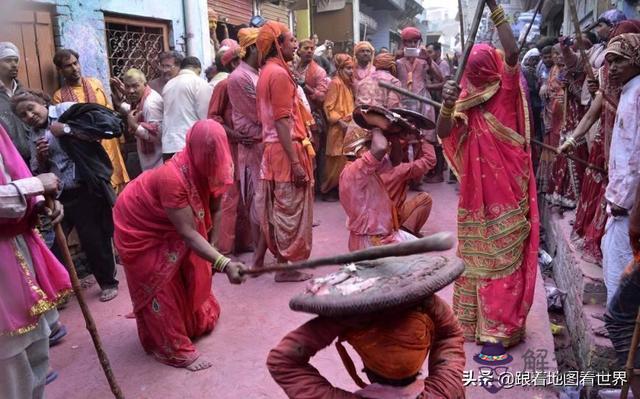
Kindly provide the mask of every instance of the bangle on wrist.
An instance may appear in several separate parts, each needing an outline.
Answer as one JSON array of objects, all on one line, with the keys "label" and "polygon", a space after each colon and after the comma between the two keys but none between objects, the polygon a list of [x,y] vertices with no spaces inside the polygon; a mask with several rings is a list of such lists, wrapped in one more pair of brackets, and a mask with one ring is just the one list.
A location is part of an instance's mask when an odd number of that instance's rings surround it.
[{"label": "bangle on wrist", "polygon": [[441,108],[440,109],[440,116],[445,118],[450,119],[452,118],[455,111],[455,106],[450,107],[446,105],[443,104]]},{"label": "bangle on wrist", "polygon": [[220,273],[224,272],[224,271],[226,267],[231,261],[231,259],[223,255],[220,255],[215,261],[213,265],[213,269]]}]

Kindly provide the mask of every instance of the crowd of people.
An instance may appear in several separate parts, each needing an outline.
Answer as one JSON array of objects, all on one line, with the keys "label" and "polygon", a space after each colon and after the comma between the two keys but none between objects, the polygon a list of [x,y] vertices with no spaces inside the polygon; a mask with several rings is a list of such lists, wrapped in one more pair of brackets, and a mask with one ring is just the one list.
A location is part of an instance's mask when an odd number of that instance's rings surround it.
[{"label": "crowd of people", "polygon": [[[212,365],[199,354],[191,339],[213,331],[221,309],[211,289],[212,273],[224,273],[232,284],[243,283],[245,269],[263,269],[267,250],[282,264],[308,259],[312,248],[315,198],[340,203],[346,215],[350,251],[420,238],[434,201],[421,184],[443,182],[447,165],[460,183],[458,221],[459,254],[467,269],[454,285],[453,311],[443,302],[436,302],[420,312],[447,325],[448,335],[419,341],[418,372],[429,346],[446,340],[451,360],[433,363],[420,392],[451,398],[464,398],[462,337],[483,345],[475,361],[495,366],[512,360],[506,349],[522,341],[535,285],[540,227],[538,211],[547,204],[560,210],[577,209],[572,233],[587,260],[603,263],[608,303],[616,310],[606,317],[618,341],[630,338],[623,319],[636,309],[620,308],[638,276],[625,272],[627,292],[616,295],[625,267],[637,260],[637,245],[629,241],[630,215],[640,181],[640,138],[637,132],[640,107],[640,23],[615,10],[604,13],[591,31],[578,38],[547,39],[526,52],[523,58],[501,6],[487,0],[502,49],[483,44],[473,47],[460,86],[452,80],[457,63],[443,59],[440,43],[423,44],[421,31],[411,26],[402,30],[399,51],[377,50],[367,41],[355,43],[353,54],[332,54],[330,43],[318,46],[317,36],[298,41],[283,23],[268,22],[259,28],[242,28],[236,40],[224,39],[204,80],[199,59],[173,51],[159,55],[160,75],[152,80],[135,67],[110,80],[110,97],[98,79],[83,76],[80,55],[72,49],[59,49],[53,59],[63,83],[53,95],[23,87],[17,79],[21,51],[12,43],[0,42],[0,216],[3,229],[0,245],[6,259],[1,268],[0,359],[1,394],[13,398],[42,397],[45,382],[55,377],[48,367],[48,348],[66,334],[56,309],[71,289],[51,227],[61,222],[65,236],[75,229],[104,303],[117,297],[116,254],[125,272],[142,348],[160,362],[198,372]],[[83,102],[111,109],[123,120],[125,136],[135,140],[141,175],[130,180],[118,137],[98,141],[66,122]],[[305,359],[291,358],[283,343],[268,359],[271,374],[291,397],[334,390]],[[417,372],[385,374],[385,368],[366,370],[386,389],[404,389],[416,397]],[[414,133],[392,133],[387,123],[368,121],[377,112],[384,119],[391,109],[392,121],[402,114]],[[380,81],[443,103],[440,109],[380,86]],[[282,271],[275,274],[275,282],[299,282],[313,277],[301,271]],[[312,354],[324,346],[299,332],[292,336]],[[92,160],[74,150],[73,140],[94,143]],[[247,266],[229,257],[252,250],[252,264]],[[298,368],[307,370],[308,383],[289,380]],[[375,348],[377,362],[399,354]],[[364,349],[358,353],[370,361],[375,356]],[[388,345],[404,346],[391,338]]]}]

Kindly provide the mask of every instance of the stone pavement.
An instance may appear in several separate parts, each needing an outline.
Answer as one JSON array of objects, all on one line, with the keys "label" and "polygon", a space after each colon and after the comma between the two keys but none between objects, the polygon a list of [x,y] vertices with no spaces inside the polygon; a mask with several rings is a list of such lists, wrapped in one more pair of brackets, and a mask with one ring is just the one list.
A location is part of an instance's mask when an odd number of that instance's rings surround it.
[{"label": "stone pavement", "polygon": [[[303,289],[304,283],[275,284],[270,274],[249,280],[241,286],[231,286],[223,275],[214,277],[213,289],[222,307],[221,318],[213,333],[195,342],[202,355],[214,363],[209,370],[194,373],[160,364],[144,353],[138,341],[135,320],[124,317],[132,310],[123,271],[119,267],[118,276],[121,282],[120,294],[113,302],[99,303],[97,287],[89,288],[85,293],[116,376],[126,397],[138,399],[177,399],[200,398],[230,399],[285,398],[284,394],[271,378],[265,366],[266,355],[286,333],[309,319],[310,315],[289,311],[288,299]],[[51,350],[52,365],[61,377],[46,388],[47,399],[103,399],[112,398],[76,302],[72,301],[61,313],[61,318],[70,333],[60,345]],[[512,374],[536,366],[552,371],[556,365],[543,285],[539,277],[536,289],[535,303],[529,316],[526,341],[512,350],[514,361],[507,366]],[[347,251],[347,235],[344,212],[338,203],[316,202],[314,218],[322,223],[314,229],[313,258]],[[454,184],[422,185],[435,198],[432,214],[423,232],[429,234],[441,231],[456,231],[456,215],[457,197]],[[313,364],[336,386],[346,389],[357,389],[342,366],[338,354],[332,346],[313,357]],[[520,388],[504,389],[493,394],[481,386],[467,388],[467,399],[510,398],[517,394],[522,398],[552,398],[556,395],[549,390],[537,390]],[[480,348],[472,343],[466,343],[467,370],[473,371],[476,378],[479,374],[478,366],[471,358]],[[439,294],[450,303],[452,296],[451,285]],[[328,267],[316,271],[316,276],[333,271],[337,267]],[[525,365],[525,360],[538,359],[537,364]],[[251,254],[244,254],[241,259],[248,261]],[[452,249],[447,255],[456,255]]]}]

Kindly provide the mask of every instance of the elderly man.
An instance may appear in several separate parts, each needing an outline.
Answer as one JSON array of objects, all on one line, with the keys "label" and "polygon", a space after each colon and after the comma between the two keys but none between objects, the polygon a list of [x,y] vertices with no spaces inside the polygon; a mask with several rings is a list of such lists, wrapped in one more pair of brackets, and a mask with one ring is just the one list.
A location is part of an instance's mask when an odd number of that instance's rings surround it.
[{"label": "elderly man", "polygon": [[609,161],[609,180],[605,193],[610,217],[605,228],[605,234],[602,240],[603,266],[605,283],[607,290],[607,300],[609,305],[620,283],[620,276],[634,256],[629,241],[629,214],[633,206],[635,193],[640,181],[640,126],[639,122],[640,106],[640,54],[637,49],[640,45],[640,34],[622,34],[609,42],[606,52],[606,59],[609,64],[609,79],[622,86],[611,143]]},{"label": "elderly man", "polygon": [[396,78],[397,68],[394,55],[387,53],[381,53],[375,57],[374,62],[375,71],[367,78],[361,81],[354,92],[355,104],[360,105],[364,104],[380,106],[388,109],[400,107],[401,102],[399,94],[388,89],[379,86],[378,82],[384,81],[397,87],[401,87],[401,82]]},{"label": "elderly man", "polygon": [[[287,64],[293,60],[297,45],[295,38],[285,25],[271,21],[260,27],[256,43],[262,65],[256,90],[257,104],[262,125],[262,134],[265,147],[261,171],[261,187],[258,202],[262,210],[260,216],[263,231],[268,247],[280,263],[303,260],[309,257],[312,245],[313,202],[314,186],[312,157],[307,147],[311,146],[302,112],[304,106],[299,98],[294,80]],[[278,282],[307,280],[312,275],[295,271],[279,272],[275,277]]]},{"label": "elderly man", "polygon": [[[127,119],[129,132],[136,138],[139,162],[142,171],[154,168],[162,164],[161,128],[163,115],[163,101],[161,96],[147,84],[146,77],[142,71],[132,68],[125,73],[121,83],[118,79],[112,79],[112,89],[114,96],[114,104]],[[124,98],[127,102],[115,102]]]},{"label": "elderly man", "polygon": [[12,42],[0,42],[0,121],[5,127],[13,143],[26,163],[29,164],[30,160],[29,137],[29,128],[11,111],[11,97],[21,89],[21,84],[17,79],[20,56],[18,48]]},{"label": "elderly man", "polygon": [[212,88],[205,80],[200,77],[202,67],[197,57],[185,57],[181,64],[181,69],[177,76],[169,81],[164,88],[162,94],[164,105],[162,134],[162,148],[164,160],[170,159],[175,153],[180,151],[184,148],[187,131],[196,121],[206,119],[207,115],[209,102],[212,94]]},{"label": "elderly man", "polygon": [[228,89],[230,102],[233,103],[232,118],[235,130],[242,138],[238,144],[237,172],[240,180],[240,190],[243,207],[248,210],[254,247],[253,268],[263,267],[265,253],[267,248],[265,238],[260,229],[260,218],[257,206],[256,191],[258,191],[263,149],[262,138],[262,125],[258,116],[258,111],[256,101],[256,88],[258,80],[258,51],[256,45],[259,29],[255,28],[243,28],[238,33],[241,62],[228,78]]},{"label": "elderly man", "polygon": [[160,76],[148,82],[148,85],[155,91],[160,94],[161,94],[167,82],[171,79],[177,76],[180,71],[180,66],[184,57],[181,53],[174,51],[168,51],[160,54],[159,59],[159,64],[161,72]]},{"label": "elderly man", "polygon": [[[52,103],[57,104],[64,102],[95,103],[110,108],[109,101],[101,82],[97,78],[84,77],[82,75],[78,52],[70,49],[60,49],[55,53],[53,61],[57,68],[59,73],[64,79],[64,83],[61,88],[54,93]],[[111,183],[116,193],[119,193],[130,179],[127,172],[123,156],[120,150],[120,144],[119,139],[102,140],[102,144],[109,157],[113,167],[113,171],[111,179]]]},{"label": "elderly man", "polygon": [[367,41],[361,41],[356,44],[354,48],[354,56],[356,60],[356,65],[353,76],[354,86],[357,91],[357,86],[359,82],[371,76],[375,70],[373,63],[373,59],[375,52],[373,45]]}]

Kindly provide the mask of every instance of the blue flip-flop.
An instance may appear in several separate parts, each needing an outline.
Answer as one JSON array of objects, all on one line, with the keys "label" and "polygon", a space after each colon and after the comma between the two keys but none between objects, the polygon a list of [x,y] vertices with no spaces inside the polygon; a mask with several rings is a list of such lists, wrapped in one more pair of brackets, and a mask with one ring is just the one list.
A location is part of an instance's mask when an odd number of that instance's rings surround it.
[{"label": "blue flip-flop", "polygon": [[59,328],[49,337],[49,346],[52,347],[58,344],[59,344],[63,337],[67,336],[67,330],[65,326],[61,324]]},{"label": "blue flip-flop", "polygon": [[47,375],[45,385],[47,385],[56,380],[58,377],[59,376],[57,372],[53,370],[51,370]]}]

